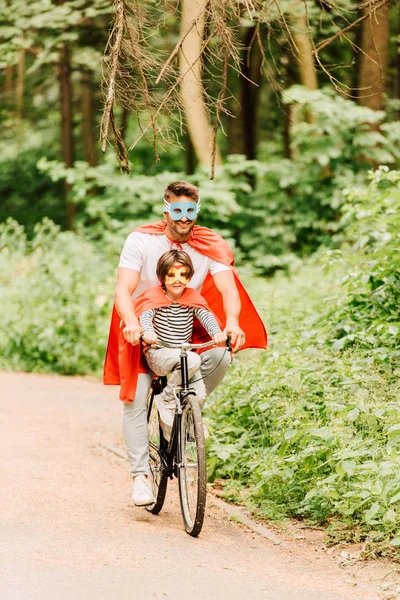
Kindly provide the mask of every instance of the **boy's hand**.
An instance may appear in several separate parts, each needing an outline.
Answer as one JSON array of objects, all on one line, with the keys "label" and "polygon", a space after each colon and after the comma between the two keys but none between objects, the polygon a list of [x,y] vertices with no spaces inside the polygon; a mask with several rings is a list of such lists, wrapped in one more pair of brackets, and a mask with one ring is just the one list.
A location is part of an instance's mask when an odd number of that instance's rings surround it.
[{"label": "boy's hand", "polygon": [[213,337],[214,341],[217,345],[222,343],[225,344],[227,337],[227,336],[225,333],[221,332],[222,333],[218,333]]},{"label": "boy's hand", "polygon": [[149,345],[155,345],[157,341],[157,337],[154,331],[147,331],[143,333],[142,338],[145,343]]}]

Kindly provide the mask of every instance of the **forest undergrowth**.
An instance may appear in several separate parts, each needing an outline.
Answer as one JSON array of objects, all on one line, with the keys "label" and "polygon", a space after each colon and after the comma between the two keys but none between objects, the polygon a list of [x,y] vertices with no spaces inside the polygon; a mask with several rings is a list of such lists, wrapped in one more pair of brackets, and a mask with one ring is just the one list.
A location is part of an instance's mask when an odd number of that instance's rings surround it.
[{"label": "forest undergrowth", "polygon": [[223,384],[215,392],[207,414],[212,434],[209,449],[211,477],[225,478],[224,497],[231,501],[246,504],[258,519],[301,518],[328,526],[330,540],[389,542],[399,545],[400,509],[400,393],[399,366],[393,361],[377,361],[373,351],[358,347],[335,351],[329,343],[332,325],[328,318],[332,299],[344,293],[339,280],[343,273],[338,268],[326,274],[320,263],[303,267],[293,278],[278,277],[271,281],[258,281],[254,296],[258,298],[262,316],[269,326],[270,342],[268,352],[250,350],[235,361]]},{"label": "forest undergrowth", "polygon": [[400,543],[400,351],[400,320],[399,209],[400,205],[399,174],[391,176],[383,169],[376,173],[368,191],[348,191],[348,206],[343,210],[349,236],[356,231],[353,244],[342,251],[321,251],[303,264],[292,276],[277,276],[272,280],[247,281],[271,334],[268,352],[250,351],[235,361],[223,385],[217,389],[209,406],[208,419],[213,428],[209,451],[212,476],[225,479],[224,496],[230,500],[246,504],[258,518],[275,519],[293,517],[327,525],[330,541],[366,541],[366,553],[397,556]]}]

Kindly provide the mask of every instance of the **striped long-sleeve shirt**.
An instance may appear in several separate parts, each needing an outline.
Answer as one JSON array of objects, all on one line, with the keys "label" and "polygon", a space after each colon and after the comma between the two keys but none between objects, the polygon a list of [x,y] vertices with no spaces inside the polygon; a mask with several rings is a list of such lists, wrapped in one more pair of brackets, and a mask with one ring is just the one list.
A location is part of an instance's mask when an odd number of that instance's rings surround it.
[{"label": "striped long-sleeve shirt", "polygon": [[158,338],[165,343],[174,344],[188,343],[191,339],[193,327],[193,318],[197,317],[208,333],[212,337],[222,332],[213,314],[209,311],[205,309],[183,306],[178,303],[156,309],[151,309],[143,312],[140,316],[140,324],[144,331],[150,331],[155,332]]}]

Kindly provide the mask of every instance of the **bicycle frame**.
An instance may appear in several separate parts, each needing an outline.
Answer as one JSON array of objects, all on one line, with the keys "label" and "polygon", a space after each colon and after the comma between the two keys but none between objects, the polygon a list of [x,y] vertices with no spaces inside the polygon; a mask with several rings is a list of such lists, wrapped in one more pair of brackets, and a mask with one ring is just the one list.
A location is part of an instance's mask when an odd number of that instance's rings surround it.
[{"label": "bicycle frame", "polygon": [[[181,415],[186,402],[186,398],[190,395],[195,395],[196,391],[189,387],[188,364],[188,353],[191,349],[200,348],[207,348],[215,345],[213,341],[202,344],[194,344],[186,343],[178,345],[171,345],[158,341],[156,346],[177,349],[181,350],[180,358],[181,380],[181,386],[176,394],[174,390],[174,394],[177,402],[177,406],[171,432],[170,440],[166,449],[166,453],[159,453],[163,466],[171,479],[173,474],[177,475],[176,470],[182,465],[182,456],[179,456],[180,452],[180,446],[176,442],[180,435],[181,431]],[[227,346],[230,350],[230,340],[228,335],[227,342]],[[173,458],[176,457],[175,464]]]},{"label": "bicycle frame", "polygon": [[[188,361],[188,352],[195,348],[206,348],[215,345],[212,341],[205,344],[194,345],[187,343],[176,345],[171,345],[161,342],[155,344],[161,347],[180,349],[179,360],[181,375],[181,383],[173,387],[173,392],[176,404],[169,443],[165,438],[159,416],[153,404],[155,394],[159,394],[167,382],[166,377],[158,377],[153,380],[148,405],[148,421],[151,425],[151,437],[149,429],[149,449],[154,486],[154,503],[146,509],[154,514],[159,514],[165,501],[168,479],[176,475],[179,485],[179,494],[182,514],[186,532],[193,537],[197,537],[202,529],[204,519],[206,502],[206,455],[204,439],[204,428],[199,404],[196,399],[192,400],[190,396],[196,396],[196,388],[190,387]],[[227,348],[231,350],[229,335],[227,341]]]}]

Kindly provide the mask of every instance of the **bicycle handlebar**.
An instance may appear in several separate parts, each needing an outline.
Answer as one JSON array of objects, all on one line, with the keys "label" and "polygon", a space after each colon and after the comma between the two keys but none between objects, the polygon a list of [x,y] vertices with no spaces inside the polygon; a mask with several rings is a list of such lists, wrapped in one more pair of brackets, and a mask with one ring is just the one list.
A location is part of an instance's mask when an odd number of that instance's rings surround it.
[{"label": "bicycle handlebar", "polygon": [[[169,344],[160,340],[156,340],[158,341],[152,347],[163,347],[173,349],[186,349],[184,350],[198,349],[210,347],[216,345],[214,341],[212,340],[208,342],[201,344],[192,344],[188,342],[181,344]],[[226,345],[229,351],[231,351],[230,339],[230,335],[228,333],[226,341]]]}]

